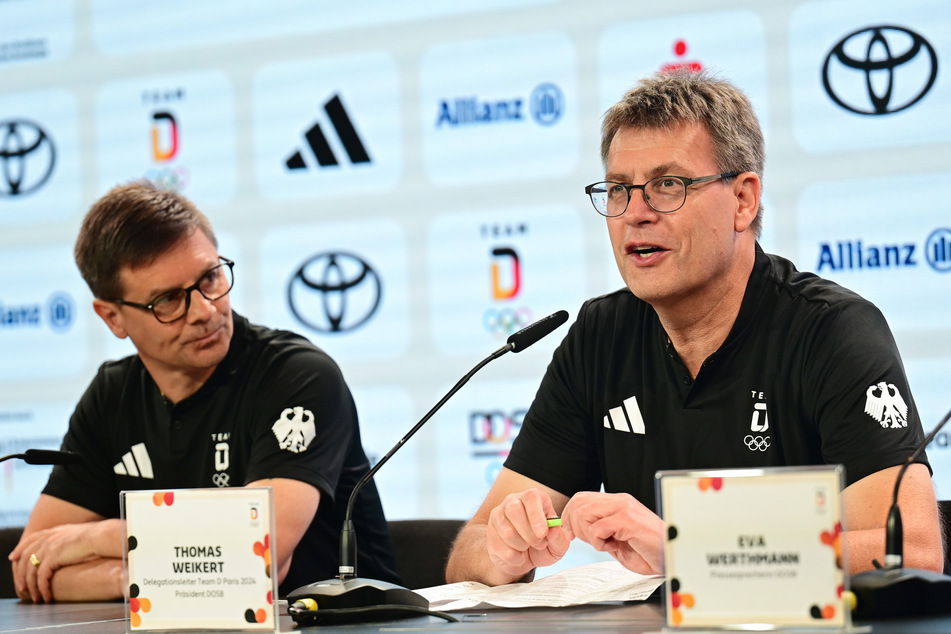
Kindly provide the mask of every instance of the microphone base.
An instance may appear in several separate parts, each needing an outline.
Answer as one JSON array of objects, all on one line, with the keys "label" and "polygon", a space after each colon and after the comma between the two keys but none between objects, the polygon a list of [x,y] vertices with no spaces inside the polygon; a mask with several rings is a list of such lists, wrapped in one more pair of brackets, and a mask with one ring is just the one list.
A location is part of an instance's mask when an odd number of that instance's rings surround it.
[{"label": "microphone base", "polygon": [[[302,626],[330,624],[357,623],[419,616],[429,608],[429,602],[420,595],[402,586],[382,581],[363,578],[346,579],[332,578],[303,586],[289,593],[287,597],[289,608],[288,612],[296,623]],[[295,602],[305,598],[315,600],[318,608],[307,610],[295,610],[289,609]]]},{"label": "microphone base", "polygon": [[951,613],[951,576],[924,570],[905,568],[896,568],[867,571],[850,576],[850,589],[857,600],[852,613],[855,619],[869,619],[935,615]]}]

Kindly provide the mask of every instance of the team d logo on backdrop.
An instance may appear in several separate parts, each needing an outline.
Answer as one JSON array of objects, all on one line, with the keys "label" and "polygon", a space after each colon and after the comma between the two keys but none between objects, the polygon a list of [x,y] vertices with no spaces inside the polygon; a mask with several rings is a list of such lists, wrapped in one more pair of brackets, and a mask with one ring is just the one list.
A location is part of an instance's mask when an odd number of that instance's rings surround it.
[{"label": "team d logo on backdrop", "polygon": [[107,83],[98,91],[96,106],[96,133],[100,188],[103,193],[117,184],[144,178],[163,188],[180,192],[201,208],[230,202],[237,185],[237,161],[233,86],[225,74],[216,70],[201,70],[167,75],[136,77]]},{"label": "team d logo on backdrop", "polygon": [[[477,353],[497,344],[538,317],[562,308],[573,309],[587,297],[583,269],[583,246],[577,238],[582,232],[580,215],[569,206],[551,205],[547,207],[529,207],[456,212],[438,217],[429,229],[427,254],[429,275],[431,334],[440,350],[447,353]],[[557,257],[552,254],[552,244],[560,244]]]}]

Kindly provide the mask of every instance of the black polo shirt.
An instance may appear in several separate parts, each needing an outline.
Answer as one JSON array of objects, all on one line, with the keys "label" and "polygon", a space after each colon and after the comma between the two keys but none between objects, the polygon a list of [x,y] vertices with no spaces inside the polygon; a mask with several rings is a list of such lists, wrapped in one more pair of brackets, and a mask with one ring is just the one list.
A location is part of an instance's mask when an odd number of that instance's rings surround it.
[{"label": "black polo shirt", "polygon": [[880,310],[856,294],[810,273],[798,272],[790,261],[763,253],[757,244],[755,263],[737,319],[723,345],[706,360],[694,381],[669,341],[653,308],[626,289],[587,301],[555,353],[504,466],[569,496],[582,489],[629,493],[656,511],[654,473],[659,470],[829,464],[844,464],[848,484],[905,460],[923,439],[922,429],[894,339]]},{"label": "black polo shirt", "polygon": [[[350,492],[369,467],[360,439],[355,403],[336,363],[300,335],[253,325],[235,313],[233,336],[228,353],[209,379],[196,393],[174,405],[164,398],[137,355],[103,364],[72,414],[62,448],[84,455],[81,464],[55,467],[43,492],[83,507],[108,518],[119,517],[119,491],[132,490],[241,486],[265,478],[288,478],[306,482],[320,490],[321,498],[316,516],[294,552],[292,565],[281,587],[281,594],[311,582],[337,575],[339,537]],[[362,576],[397,582],[390,538],[377,490],[372,482],[360,492],[353,517],[359,541],[358,573]]]}]

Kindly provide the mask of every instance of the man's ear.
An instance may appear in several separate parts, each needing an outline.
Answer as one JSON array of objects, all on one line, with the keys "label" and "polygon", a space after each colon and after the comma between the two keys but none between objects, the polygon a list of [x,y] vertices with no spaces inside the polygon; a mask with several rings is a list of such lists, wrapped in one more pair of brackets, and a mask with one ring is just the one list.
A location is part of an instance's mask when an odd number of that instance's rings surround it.
[{"label": "man's ear", "polygon": [[737,200],[737,207],[734,220],[736,233],[740,233],[749,228],[756,216],[760,203],[761,183],[758,175],[754,172],[743,172],[733,181],[733,190]]},{"label": "man's ear", "polygon": [[116,337],[125,339],[129,333],[125,330],[122,315],[119,311],[118,305],[97,298],[93,300],[93,307],[98,316],[103,320]]}]

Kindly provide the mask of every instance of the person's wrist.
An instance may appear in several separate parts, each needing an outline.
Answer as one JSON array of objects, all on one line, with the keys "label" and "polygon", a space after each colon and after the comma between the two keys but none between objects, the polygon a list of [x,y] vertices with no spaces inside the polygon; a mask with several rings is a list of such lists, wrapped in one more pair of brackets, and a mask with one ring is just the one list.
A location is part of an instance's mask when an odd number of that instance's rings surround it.
[{"label": "person's wrist", "polygon": [[117,560],[117,565],[114,566],[113,573],[113,584],[114,596],[118,598],[124,598],[125,591],[123,561],[121,558]]},{"label": "person's wrist", "polygon": [[526,570],[522,568],[514,569],[500,566],[495,568],[493,572],[490,576],[490,581],[489,585],[503,585],[513,583],[527,583],[534,579],[536,568],[533,566]]},{"label": "person's wrist", "polygon": [[518,583],[528,583],[533,581],[535,577],[536,569],[537,568],[533,568],[515,582]]}]

